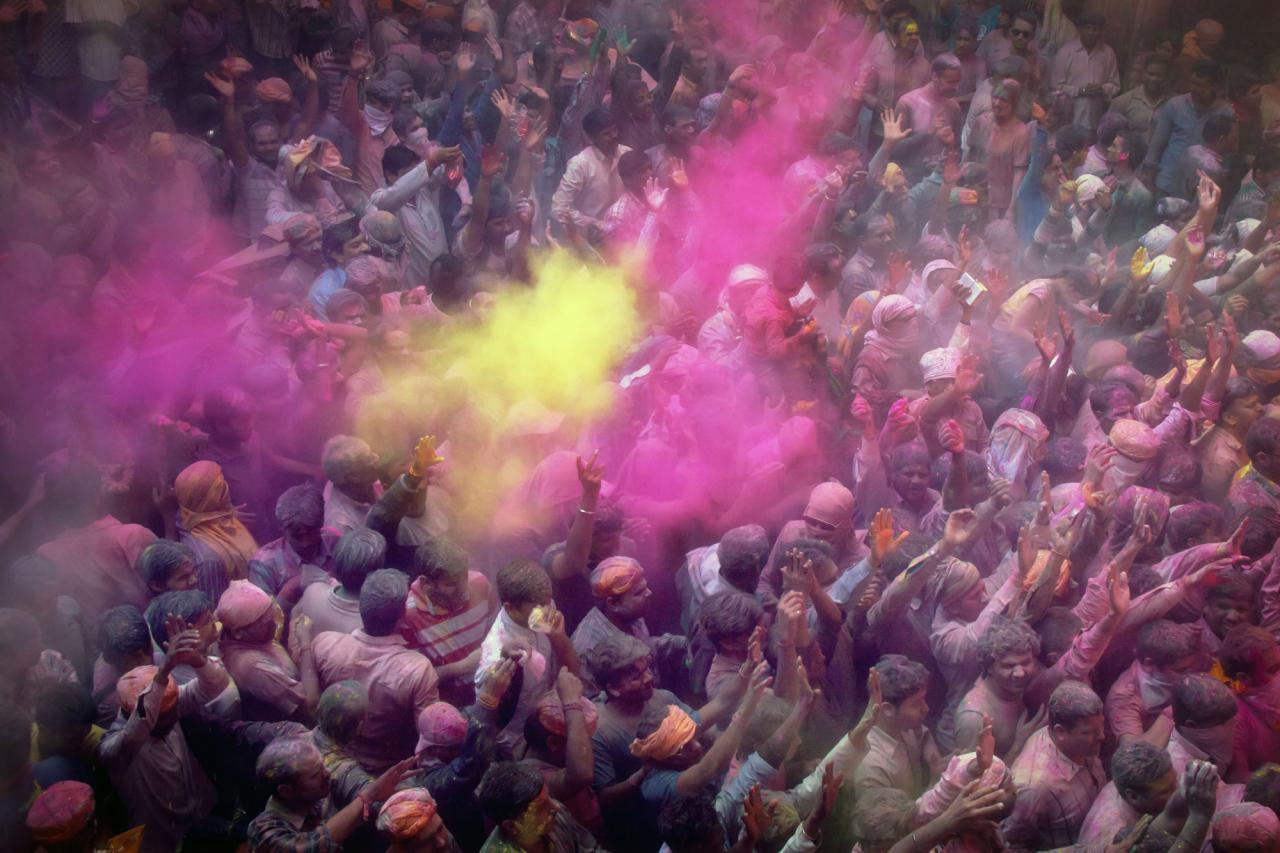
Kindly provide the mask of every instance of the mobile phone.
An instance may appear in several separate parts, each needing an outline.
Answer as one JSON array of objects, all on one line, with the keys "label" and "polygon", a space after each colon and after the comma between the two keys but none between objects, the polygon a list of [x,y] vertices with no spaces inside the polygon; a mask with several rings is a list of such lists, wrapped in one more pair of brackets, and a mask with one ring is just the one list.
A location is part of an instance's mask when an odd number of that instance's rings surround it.
[{"label": "mobile phone", "polygon": [[960,285],[964,287],[965,291],[961,301],[965,307],[973,307],[983,294],[987,293],[987,287],[967,273],[963,273],[959,280]]}]

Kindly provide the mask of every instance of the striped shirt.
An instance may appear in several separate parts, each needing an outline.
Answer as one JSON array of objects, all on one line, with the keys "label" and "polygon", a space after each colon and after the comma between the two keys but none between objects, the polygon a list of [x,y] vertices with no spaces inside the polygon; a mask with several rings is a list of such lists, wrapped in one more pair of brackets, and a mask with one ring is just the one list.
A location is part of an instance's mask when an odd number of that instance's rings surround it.
[{"label": "striped shirt", "polygon": [[488,632],[496,612],[487,578],[479,572],[471,571],[468,578],[470,602],[466,609],[453,613],[444,612],[433,605],[427,594],[423,578],[416,579],[411,586],[406,605],[403,634],[410,648],[421,651],[437,667],[463,660],[480,646]]}]

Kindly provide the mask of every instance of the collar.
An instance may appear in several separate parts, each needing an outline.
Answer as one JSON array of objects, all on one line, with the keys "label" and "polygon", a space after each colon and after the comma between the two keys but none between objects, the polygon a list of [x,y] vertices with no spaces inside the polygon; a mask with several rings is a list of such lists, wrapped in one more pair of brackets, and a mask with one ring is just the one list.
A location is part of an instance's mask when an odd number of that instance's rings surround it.
[{"label": "collar", "polygon": [[314,817],[314,806],[312,812],[304,813],[294,811],[276,796],[272,795],[267,802],[265,810],[273,813],[279,816],[296,829],[301,829],[310,817]]},{"label": "collar", "polygon": [[385,636],[370,636],[361,628],[352,632],[352,636],[358,641],[366,645],[381,646],[407,646],[407,642],[404,637],[398,634],[393,634]]}]

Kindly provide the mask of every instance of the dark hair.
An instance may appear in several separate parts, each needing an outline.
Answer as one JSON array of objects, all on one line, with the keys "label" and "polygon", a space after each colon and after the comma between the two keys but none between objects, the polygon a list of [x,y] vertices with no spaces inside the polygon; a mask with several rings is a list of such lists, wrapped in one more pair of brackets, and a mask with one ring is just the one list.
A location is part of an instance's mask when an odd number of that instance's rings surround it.
[{"label": "dark hair", "polygon": [[1229,135],[1236,123],[1234,116],[1222,114],[1212,114],[1204,123],[1202,134],[1203,141],[1208,144],[1220,141]]},{"label": "dark hair", "polygon": [[1252,773],[1245,784],[1244,793],[1244,801],[1257,803],[1270,808],[1274,811],[1280,812],[1280,764],[1274,763],[1267,763]]},{"label": "dark hair", "polygon": [[1111,768],[1112,779],[1118,790],[1131,789],[1145,790],[1165,776],[1171,769],[1171,762],[1167,751],[1142,741],[1133,740],[1122,744],[1117,750],[1112,759]]},{"label": "dark hair", "polygon": [[1053,690],[1048,701],[1048,721],[1050,725],[1060,725],[1069,730],[1080,720],[1103,714],[1103,702],[1092,688],[1080,681],[1066,680]]},{"label": "dark hair", "polygon": [[114,666],[141,652],[148,651],[153,647],[147,623],[137,608],[132,605],[122,605],[110,609],[104,613],[98,632],[98,643],[105,661]]},{"label": "dark hair", "polygon": [[1002,656],[1013,653],[1029,653],[1034,657],[1040,654],[1040,639],[1034,630],[1022,619],[997,618],[982,635],[979,641],[979,656],[984,672],[989,670]]},{"label": "dark hair", "polygon": [[1253,170],[1255,174],[1259,171],[1274,171],[1280,168],[1280,146],[1274,145],[1263,145],[1259,149],[1255,157],[1253,165]]},{"label": "dark hair", "polygon": [[888,0],[880,9],[881,16],[886,20],[893,17],[906,14],[913,17],[917,14],[917,10],[909,0]]},{"label": "dark hair", "polygon": [[585,134],[589,137],[595,137],[607,128],[616,126],[615,118],[608,108],[598,107],[588,112],[582,119],[582,127]]},{"label": "dark hair", "polygon": [[1082,441],[1065,436],[1052,438],[1047,444],[1044,457],[1041,463],[1043,470],[1050,474],[1051,480],[1073,482],[1079,480],[1086,463],[1087,451]]},{"label": "dark hair", "polygon": [[1025,9],[1014,14],[1011,23],[1015,21],[1022,21],[1031,24],[1034,30],[1039,30],[1039,21],[1035,13]]},{"label": "dark hair", "polygon": [[406,146],[398,144],[386,149],[383,154],[381,164],[383,172],[388,175],[395,175],[406,169],[412,168],[421,162],[421,158]]},{"label": "dark hair", "polygon": [[1189,447],[1176,446],[1167,449],[1163,452],[1159,461],[1157,480],[1158,487],[1167,493],[1174,492],[1185,492],[1196,488],[1201,483],[1201,470],[1198,458]]},{"label": "dark hair", "polygon": [[1123,141],[1125,151],[1129,156],[1129,162],[1136,168],[1142,164],[1146,157],[1148,150],[1148,145],[1145,135],[1139,132],[1126,129],[1119,132],[1116,137]]},{"label": "dark hair", "polygon": [[520,762],[505,761],[492,764],[486,771],[477,790],[478,803],[487,818],[497,824],[520,817],[540,794],[545,786],[542,774],[531,766]]},{"label": "dark hair", "polygon": [[886,848],[905,837],[910,830],[910,822],[915,812],[915,801],[905,792],[895,788],[869,788],[864,792],[859,792],[856,799],[852,819],[852,827],[855,836],[865,848]]},{"label": "dark hair", "polygon": [[1223,511],[1218,507],[1207,502],[1197,501],[1177,506],[1171,509],[1166,527],[1166,539],[1175,553],[1186,549],[1193,540],[1202,536],[1211,529],[1220,528],[1224,520]]},{"label": "dark hair", "polygon": [[888,654],[882,656],[874,666],[880,674],[882,700],[893,705],[898,705],[927,687],[929,679],[928,671],[923,665],[900,654]]},{"label": "dark hair", "polygon": [[39,726],[56,731],[64,731],[73,727],[90,725],[95,721],[96,707],[89,689],[78,683],[72,683],[50,683],[43,687],[37,695],[34,707],[34,719]]},{"label": "dark hair", "polygon": [[1194,654],[1198,646],[1197,636],[1191,626],[1179,624],[1167,619],[1157,619],[1142,626],[1137,634],[1136,653],[1138,660],[1149,658],[1158,666],[1167,666]]},{"label": "dark hair", "polygon": [[892,220],[885,215],[881,214],[868,213],[858,218],[854,223],[850,230],[850,236],[857,244],[862,241],[873,226],[887,223],[892,224]]},{"label": "dark hair", "polygon": [[323,526],[324,512],[324,501],[322,491],[312,483],[291,486],[281,494],[276,503],[275,510],[275,519],[282,529],[301,528],[319,528]]},{"label": "dark hair", "polygon": [[1199,60],[1194,63],[1190,70],[1190,76],[1197,77],[1215,85],[1220,84],[1222,80],[1222,72],[1220,66],[1211,60]]},{"label": "dark hair", "polygon": [[1042,654],[1046,655],[1055,653],[1060,656],[1066,653],[1083,627],[1083,621],[1071,608],[1056,606],[1047,609],[1036,628],[1041,638]]},{"label": "dark hair", "polygon": [[1165,67],[1167,71],[1171,64],[1170,60],[1153,53],[1146,57],[1142,64],[1143,69],[1145,70],[1153,65],[1161,65]]},{"label": "dark hair", "polygon": [[549,576],[544,568],[531,560],[517,559],[501,568],[496,577],[496,585],[500,602],[517,608],[527,604],[541,604],[552,595],[552,584]]},{"label": "dark hair", "polygon": [[433,537],[415,550],[413,567],[416,573],[430,580],[440,580],[467,575],[469,564],[467,553],[453,540],[443,537]]},{"label": "dark hair", "polygon": [[348,217],[336,221],[324,227],[322,237],[322,248],[326,258],[333,260],[341,253],[345,244],[360,235],[359,222],[356,217]]},{"label": "dark hair", "polygon": [[763,609],[754,596],[741,591],[723,591],[709,597],[701,604],[699,622],[714,646],[729,638],[752,632],[763,616]]},{"label": "dark hair", "polygon": [[1242,571],[1232,568],[1218,573],[1213,581],[1205,591],[1206,601],[1223,600],[1235,601],[1248,600],[1252,604],[1255,593],[1254,583]]},{"label": "dark hair", "polygon": [[160,594],[151,601],[144,614],[148,626],[156,644],[162,647],[169,639],[165,625],[166,618],[170,615],[175,615],[185,620],[188,625],[192,625],[204,615],[212,612],[213,606],[208,597],[203,591],[196,589],[181,591],[169,591]]},{"label": "dark hair", "polygon": [[677,105],[669,105],[662,111],[661,118],[661,123],[664,128],[689,120],[695,120],[695,116],[693,112],[685,107]]},{"label": "dark hair", "polygon": [[583,661],[595,682],[602,688],[611,685],[616,677],[630,668],[639,660],[648,657],[651,653],[648,647],[641,641],[629,635],[618,632],[610,632],[590,647],[584,650]]},{"label": "dark hair", "polygon": [[191,549],[184,544],[170,540],[160,539],[147,546],[138,557],[137,570],[149,588],[163,588],[176,570],[186,563],[194,560]]},{"label": "dark hair", "polygon": [[274,795],[281,786],[295,784],[298,777],[299,765],[297,759],[311,751],[319,752],[309,737],[301,736],[275,738],[267,743],[258,757],[255,767],[255,775],[259,783]]},{"label": "dark hair", "polygon": [[1264,452],[1273,456],[1280,454],[1280,419],[1264,417],[1256,420],[1247,433],[1245,444],[1247,453],[1251,461],[1257,462],[1257,457]]},{"label": "dark hair", "polygon": [[369,574],[360,590],[359,611],[364,631],[371,637],[391,636],[404,613],[409,587],[409,580],[407,574],[395,569],[380,569]]},{"label": "dark hair", "polygon": [[673,853],[693,853],[707,848],[714,838],[714,834],[720,825],[720,820],[711,794],[704,793],[693,795],[680,795],[668,801],[658,816],[658,831],[662,840]]},{"label": "dark hair", "polygon": [[1115,379],[1099,381],[1091,390],[1089,396],[1090,407],[1095,414],[1103,414],[1109,406],[1113,395],[1121,390],[1131,396],[1135,404],[1137,400],[1132,388],[1127,383]]},{"label": "dark hair", "polygon": [[1181,677],[1174,686],[1172,697],[1173,718],[1176,725],[1192,724],[1199,729],[1218,725],[1235,718],[1238,709],[1236,698],[1230,689],[1220,681],[1206,675],[1189,674]]},{"label": "dark hair", "polygon": [[1089,134],[1087,130],[1077,125],[1072,124],[1061,128],[1056,131],[1053,138],[1054,150],[1065,162],[1078,152],[1085,149],[1088,144]]},{"label": "dark hair", "polygon": [[931,73],[935,75],[940,75],[947,71],[962,71],[961,66],[958,60],[953,54],[947,53],[941,53],[932,60],[931,67]]},{"label": "dark hair", "polygon": [[626,180],[641,174],[645,171],[651,169],[651,162],[648,157],[643,151],[633,150],[624,153],[619,157],[617,167],[619,175],[622,179]]},{"label": "dark hair", "polygon": [[332,555],[333,575],[348,593],[359,594],[363,584],[371,573],[383,567],[386,554],[386,542],[383,536],[377,532],[364,527],[352,529],[343,534],[334,547]]},{"label": "dark hair", "polygon": [[1244,674],[1252,676],[1255,670],[1277,646],[1276,641],[1271,634],[1258,626],[1245,624],[1232,627],[1223,638],[1218,658],[1225,675],[1232,679]]},{"label": "dark hair", "polygon": [[770,547],[768,535],[764,528],[758,525],[746,525],[729,530],[721,539],[718,547],[719,569],[720,575],[736,587],[744,589],[748,586],[754,586],[768,558]]},{"label": "dark hair", "polygon": [[994,62],[992,77],[997,77],[1001,79],[1014,78],[1024,78],[1028,72],[1028,64],[1026,60],[1015,56],[1007,56]]}]

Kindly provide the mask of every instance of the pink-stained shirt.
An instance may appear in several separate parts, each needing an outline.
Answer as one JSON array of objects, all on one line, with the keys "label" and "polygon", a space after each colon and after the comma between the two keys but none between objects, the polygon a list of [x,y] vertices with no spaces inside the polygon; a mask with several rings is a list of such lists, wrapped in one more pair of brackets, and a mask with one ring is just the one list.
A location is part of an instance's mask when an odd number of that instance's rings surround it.
[{"label": "pink-stained shirt", "polygon": [[38,549],[38,554],[52,561],[58,586],[76,599],[83,611],[90,636],[96,636],[98,622],[106,610],[119,605],[130,604],[145,610],[149,596],[141,575],[135,568],[139,554],[157,538],[152,532],[137,524],[123,524],[111,516],[106,516],[84,527],[67,531]]},{"label": "pink-stained shirt", "polygon": [[991,717],[996,742],[996,755],[1003,757],[1009,754],[1015,743],[1018,726],[1024,724],[1028,718],[1025,702],[1021,699],[1011,700],[1000,697],[988,684],[987,679],[981,678],[969,691],[962,700],[957,710],[956,721],[957,729],[965,723],[965,715],[978,714],[979,724],[982,716]]},{"label": "pink-stained shirt", "polygon": [[1114,782],[1108,782],[1102,789],[1085,819],[1079,835],[1079,844],[1090,845],[1100,850],[1110,845],[1118,832],[1136,821],[1142,816],[1123,800]]},{"label": "pink-stained shirt", "polygon": [[[1087,51],[1078,39],[1065,43],[1053,58],[1050,75],[1050,88],[1061,91],[1073,100],[1073,123],[1091,130],[1095,129],[1102,114],[1106,111],[1110,100],[1118,95],[1121,88],[1116,54],[1108,44],[1097,43],[1092,51]],[[1101,96],[1085,97],[1080,94],[1081,88],[1095,84],[1101,87]]]},{"label": "pink-stained shirt", "polygon": [[[1181,779],[1186,767],[1191,760],[1211,761],[1210,756],[1182,737],[1176,727],[1171,735],[1167,749],[1174,772]],[[1217,805],[1219,809],[1242,802],[1244,797],[1244,785],[1239,783],[1228,783],[1220,779],[1217,792]],[[1219,767],[1220,774],[1225,775],[1227,768]]]},{"label": "pink-stained shirt", "polygon": [[363,724],[352,745],[353,756],[370,773],[380,773],[398,761],[413,754],[417,738],[416,721],[419,712],[439,699],[438,678],[435,669],[425,656],[407,648],[404,638],[399,635],[372,637],[358,629],[349,635],[328,632],[317,635],[313,644],[316,667],[322,689],[342,680],[355,680],[365,687],[369,694],[368,710]]},{"label": "pink-stained shirt", "polygon": [[868,734],[867,754],[856,770],[854,781],[859,791],[877,788],[896,788],[915,798],[922,795],[944,767],[944,760],[928,729],[905,733],[901,742],[875,725]]},{"label": "pink-stained shirt", "polygon": [[1280,734],[1274,726],[1262,717],[1241,697],[1237,697],[1238,714],[1236,719],[1235,744],[1234,748],[1235,760],[1245,762],[1250,773],[1269,763],[1280,762]]},{"label": "pink-stained shirt", "polygon": [[1114,683],[1108,693],[1105,702],[1105,710],[1108,729],[1118,737],[1139,737],[1155,722],[1167,705],[1155,707],[1147,707],[1142,698],[1139,688],[1139,672],[1141,664],[1136,660]]},{"label": "pink-stained shirt", "polygon": [[1013,813],[1004,821],[1003,828],[1007,840],[1014,849],[1043,850],[1073,844],[1096,797],[1107,781],[1101,760],[1095,756],[1082,765],[1073,761],[1061,751],[1050,735],[1050,728],[1046,725],[1031,736],[1013,765],[1013,780],[1018,793]]},{"label": "pink-stained shirt", "polygon": [[297,667],[279,643],[264,645],[248,645],[223,637],[219,643],[223,664],[239,689],[246,718],[258,720],[279,721],[292,718],[297,710],[305,705],[306,695],[300,681]]},{"label": "pink-stained shirt", "polygon": [[1222,426],[1215,426],[1198,439],[1195,446],[1202,473],[1200,488],[1201,499],[1219,505],[1224,502],[1236,473],[1249,461],[1242,443]]}]

